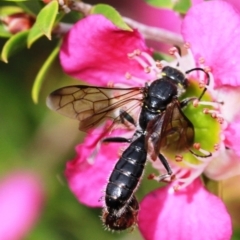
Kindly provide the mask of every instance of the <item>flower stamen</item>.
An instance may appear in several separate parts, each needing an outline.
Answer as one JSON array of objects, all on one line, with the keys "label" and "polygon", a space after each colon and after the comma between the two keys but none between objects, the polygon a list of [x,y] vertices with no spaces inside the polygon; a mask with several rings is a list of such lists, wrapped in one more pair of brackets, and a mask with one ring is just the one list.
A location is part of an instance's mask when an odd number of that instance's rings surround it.
[{"label": "flower stamen", "polygon": [[220,147],[219,144],[214,144],[214,150],[217,151],[221,148]]},{"label": "flower stamen", "polygon": [[[200,176],[204,169],[206,165],[204,164],[201,165],[205,165],[204,166],[192,169],[193,170],[183,171],[185,174],[185,176],[186,176],[186,172],[188,175],[188,177],[182,177],[184,176],[179,175],[179,176],[177,175],[175,176],[179,178],[176,181],[175,186],[178,186],[178,190],[183,189],[189,185],[199,176]],[[174,186],[173,189],[174,191]]]},{"label": "flower stamen", "polygon": [[150,67],[142,58],[138,56],[135,56],[133,57],[143,68]]},{"label": "flower stamen", "polygon": [[181,162],[183,160],[183,156],[181,155],[176,155],[175,158],[176,163],[177,162]]},{"label": "flower stamen", "polygon": [[[159,77],[160,76],[158,76],[161,71],[163,63],[162,61],[156,61],[146,52],[142,52],[139,50],[135,50],[131,53],[128,53],[128,57],[138,62],[143,69],[145,73],[150,74],[151,74],[150,77],[151,80],[154,80]],[[128,72],[125,74],[125,78],[128,79],[132,79],[132,80],[142,84],[143,80],[139,78],[132,75],[132,74]],[[167,65],[169,65],[168,62]],[[165,61],[164,64],[165,66]]]},{"label": "flower stamen", "polygon": [[144,70],[146,73],[150,73],[151,72],[151,68],[152,67],[148,66],[144,68]]},{"label": "flower stamen", "polygon": [[194,99],[194,104],[198,104],[196,105],[197,107],[199,103],[200,105],[204,105],[211,106],[216,109],[219,109],[219,105],[221,105],[221,103],[219,102],[203,101],[197,101],[199,100],[195,101]]},{"label": "flower stamen", "polygon": [[137,49],[136,48],[133,52],[129,53],[128,54],[129,59],[130,58],[134,58],[136,56],[140,56],[141,52],[141,50]]},{"label": "flower stamen", "polygon": [[[208,72],[204,69],[208,69],[204,64],[205,63],[205,59],[202,57],[200,57],[198,61],[200,69],[201,68],[205,70],[203,71]],[[200,72],[199,75],[199,82],[205,84],[205,76],[204,72]]]},{"label": "flower stamen", "polygon": [[[190,68],[196,68],[195,60],[192,52],[191,49],[190,43],[188,43],[186,42],[183,47],[186,49],[188,58],[189,58],[189,62],[193,65],[189,67],[189,66],[188,64],[188,69],[184,69],[187,70]],[[182,67],[183,69],[183,66]]]},{"label": "flower stamen", "polygon": [[169,65],[169,63],[167,61],[163,60],[159,61],[158,59],[156,62],[156,67],[161,70],[162,70],[162,68]]},{"label": "flower stamen", "polygon": [[156,62],[148,53],[144,52],[143,51],[141,55],[148,61],[148,62],[151,66],[156,67]]},{"label": "flower stamen", "polygon": [[221,125],[224,121],[224,118],[222,114],[220,114],[218,110],[211,110],[207,108],[206,107],[203,111],[204,114],[211,114],[212,118],[218,119],[217,120]]},{"label": "flower stamen", "polygon": [[107,87],[112,88],[114,87],[114,82],[113,81],[109,81],[107,84]]},{"label": "flower stamen", "polygon": [[142,79],[132,75],[131,73],[127,72],[125,74],[125,78],[128,80],[133,80],[134,82],[142,84],[143,80]]},{"label": "flower stamen", "polygon": [[182,58],[179,53],[178,49],[175,47],[173,47],[169,49],[170,56],[171,55],[173,55],[177,60],[179,64],[181,63],[182,59]]}]

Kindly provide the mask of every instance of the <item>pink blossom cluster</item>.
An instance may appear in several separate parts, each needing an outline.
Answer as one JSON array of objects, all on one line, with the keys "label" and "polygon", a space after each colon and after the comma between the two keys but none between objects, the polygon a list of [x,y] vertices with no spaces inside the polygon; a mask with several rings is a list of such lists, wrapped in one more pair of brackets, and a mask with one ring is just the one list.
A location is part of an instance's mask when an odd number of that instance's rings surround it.
[{"label": "pink blossom cluster", "polygon": [[[222,200],[205,189],[200,177],[202,173],[214,180],[222,180],[240,173],[240,152],[238,142],[240,138],[240,107],[239,103],[240,71],[238,62],[240,58],[240,14],[234,7],[223,1],[209,1],[194,5],[184,18],[181,29],[184,40],[190,44],[196,67],[200,65],[199,59],[204,57],[204,64],[210,68],[213,82],[210,91],[217,95],[225,103],[219,107],[220,114],[226,123],[226,127],[222,129],[221,150],[197,172],[197,165],[190,169],[190,173],[197,173],[184,188],[178,191],[172,191],[173,186],[171,183],[146,195],[140,203],[140,208],[138,226],[145,239],[177,239],[181,240],[190,239],[202,239],[223,240],[231,238],[232,230],[230,217]],[[149,55],[153,54],[152,50],[147,47],[141,34],[135,29],[131,31],[124,31],[116,27],[107,19],[100,15],[91,15],[75,24],[65,37],[61,49],[60,56],[61,64],[65,72],[75,78],[83,80],[92,85],[101,86],[108,86],[112,84],[116,86],[144,86],[146,81],[153,80],[152,75],[143,70],[142,60],[135,61],[128,56],[137,49]],[[102,190],[106,184],[107,178],[119,156],[120,144],[101,145],[99,151],[92,157],[98,142],[106,136],[105,126],[89,131],[83,143],[79,144],[76,148],[77,155],[73,160],[68,162],[65,171],[69,186],[80,202],[90,207],[101,207]],[[111,133],[114,137],[119,135],[122,130],[116,129]],[[126,73],[130,73],[133,78],[126,78]]]}]

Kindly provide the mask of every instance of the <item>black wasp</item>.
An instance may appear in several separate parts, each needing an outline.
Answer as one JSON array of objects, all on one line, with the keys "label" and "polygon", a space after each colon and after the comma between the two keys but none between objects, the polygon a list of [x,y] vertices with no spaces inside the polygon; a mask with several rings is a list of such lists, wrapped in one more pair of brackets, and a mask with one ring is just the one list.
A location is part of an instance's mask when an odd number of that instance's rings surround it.
[{"label": "black wasp", "polygon": [[[114,124],[121,123],[130,124],[136,127],[136,131],[131,139],[119,137],[112,137],[104,139],[103,142],[126,142],[130,144],[117,162],[109,178],[105,193],[105,206],[103,210],[102,220],[107,227],[113,230],[123,230],[136,224],[139,207],[137,200],[134,194],[142,176],[148,153],[154,159],[158,158],[161,161],[167,172],[162,178],[164,178],[172,175],[172,171],[161,150],[170,148],[174,153],[179,154],[186,150],[190,150],[194,142],[194,126],[181,110],[190,102],[195,99],[201,99],[206,90],[205,88],[199,98],[195,97],[185,99],[181,101],[178,99],[187,88],[189,83],[188,80],[182,72],[176,68],[165,66],[162,70],[161,77],[145,87],[123,88],[111,88],[81,85],[64,87],[51,93],[47,100],[47,104],[49,108],[69,117],[74,118],[80,121],[79,129],[85,131],[91,128],[99,125],[105,120],[111,118]],[[209,75],[202,68],[195,68],[186,72],[186,74],[198,70],[203,71],[207,77],[207,84],[209,84]]]}]

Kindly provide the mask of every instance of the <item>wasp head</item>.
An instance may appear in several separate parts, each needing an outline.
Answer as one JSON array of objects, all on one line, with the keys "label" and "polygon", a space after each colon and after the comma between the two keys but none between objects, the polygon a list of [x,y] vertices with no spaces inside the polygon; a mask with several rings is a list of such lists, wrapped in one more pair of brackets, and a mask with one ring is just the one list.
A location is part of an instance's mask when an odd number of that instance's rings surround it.
[{"label": "wasp head", "polygon": [[164,66],[162,70],[162,76],[164,76],[172,80],[173,83],[176,84],[179,89],[185,90],[188,86],[188,80],[185,76],[184,73],[177,69],[169,66]]}]

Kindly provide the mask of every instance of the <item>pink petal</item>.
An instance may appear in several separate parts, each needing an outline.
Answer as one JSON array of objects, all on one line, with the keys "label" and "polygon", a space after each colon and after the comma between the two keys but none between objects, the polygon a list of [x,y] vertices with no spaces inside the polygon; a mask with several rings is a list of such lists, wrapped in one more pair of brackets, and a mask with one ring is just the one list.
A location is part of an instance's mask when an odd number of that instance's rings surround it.
[{"label": "pink petal", "polygon": [[[80,202],[88,206],[95,207],[100,207],[104,204],[100,201],[103,195],[104,195],[103,191],[107,183],[108,178],[113,168],[115,163],[119,157],[119,148],[120,144],[117,143],[101,144],[99,151],[97,148],[97,143],[106,136],[105,129],[100,130],[96,129],[85,136],[84,143],[80,144],[76,147],[77,156],[73,160],[68,162],[66,166],[65,174],[70,188]],[[120,130],[113,131],[114,136],[119,136],[121,132]]]},{"label": "pink petal", "polygon": [[62,46],[61,45],[60,58],[61,64],[65,72],[73,77],[87,81],[88,83],[100,86],[106,86],[111,81],[119,83],[124,83],[129,85],[129,81],[125,77],[126,72],[130,72],[131,74],[140,78],[147,79],[147,75],[143,70],[143,69],[137,61],[129,59],[127,55],[137,49],[144,51],[149,52],[141,36],[137,30],[129,31],[124,31],[119,29],[103,16],[101,15],[91,15],[76,23],[65,37]]},{"label": "pink petal", "polygon": [[220,111],[223,116],[224,119],[229,123],[233,122],[237,116],[240,112],[240,103],[239,105],[240,99],[240,88],[238,87],[234,87],[227,86],[217,89],[217,95],[220,101],[223,101],[224,104],[220,105]]},{"label": "pink petal", "polygon": [[[112,6],[120,11],[122,16],[128,17],[140,23],[159,28],[167,29],[173,32],[180,33],[182,18],[179,14],[171,10],[154,7],[150,5],[144,1],[135,0],[127,1],[115,1],[109,0],[104,2],[106,2]],[[168,44],[169,45],[163,43],[159,41],[153,41],[146,39],[148,45],[157,50],[164,51],[169,54],[169,48],[173,46]],[[172,21],[168,21],[169,18]]]},{"label": "pink petal", "polygon": [[239,10],[240,10],[240,4],[239,0],[224,0],[230,3],[236,8]]},{"label": "pink petal", "polygon": [[239,30],[240,20],[239,12],[226,2],[222,1],[208,1],[196,5],[191,8],[184,19],[182,27],[182,31],[185,41],[189,42],[196,60],[202,57],[205,59],[205,64],[211,67],[215,80],[216,87],[223,85],[240,86],[240,77],[239,79],[240,71],[239,65],[240,53],[240,28]]},{"label": "pink petal", "polygon": [[40,214],[43,197],[42,194],[42,188],[38,180],[32,175],[26,173],[18,172],[7,176],[5,179],[1,180],[0,185],[0,239],[6,240],[10,240],[23,239],[33,226]]},{"label": "pink petal", "polygon": [[210,162],[204,171],[204,174],[209,178],[217,181],[227,179],[234,176],[240,175],[240,157],[234,152],[235,151],[230,149],[228,150],[224,147],[220,152],[218,156]]},{"label": "pink petal", "polygon": [[[123,7],[124,3],[123,1],[109,1],[109,5],[110,4],[114,5],[117,9],[121,9],[121,14],[125,16],[135,20],[146,25],[160,28],[169,30],[176,33],[180,33],[181,26],[182,20],[181,16],[175,12],[171,10],[154,7],[146,3],[146,1],[133,0],[125,2],[126,7],[125,12]],[[169,48],[173,46],[159,41],[151,41],[146,38],[147,44],[156,50],[165,51],[163,52],[169,53]],[[172,21],[168,21],[169,18]]]},{"label": "pink petal", "polygon": [[139,223],[140,230],[146,240],[166,240],[173,239],[184,240],[188,239],[201,240],[205,239],[212,240],[226,240],[230,239],[232,233],[231,224],[231,220],[222,201],[217,197],[206,190],[199,179],[197,179],[183,191],[173,192],[170,191],[171,186],[167,186],[156,190],[147,195],[140,204]]},{"label": "pink petal", "polygon": [[[220,154],[214,159],[210,163],[207,167],[204,172],[208,177],[215,180],[219,180],[226,179],[230,177],[235,176],[240,174],[240,150],[239,146],[240,136],[240,108],[239,104],[240,98],[240,93],[239,88],[229,87],[222,87],[218,89],[218,93],[219,99],[221,99],[224,103],[220,108],[221,113],[223,117],[228,123],[228,127],[222,131],[225,137],[224,142],[225,146],[223,146],[220,150]],[[226,146],[231,149],[226,149],[225,147]]]},{"label": "pink petal", "polygon": [[239,156],[240,158],[240,145],[239,147],[240,139],[240,114],[238,114],[238,115],[234,120],[234,121],[230,123],[224,131],[225,139],[225,145],[235,152],[237,156]]},{"label": "pink petal", "polygon": [[193,5],[203,2],[205,0],[191,0],[192,4]]}]

